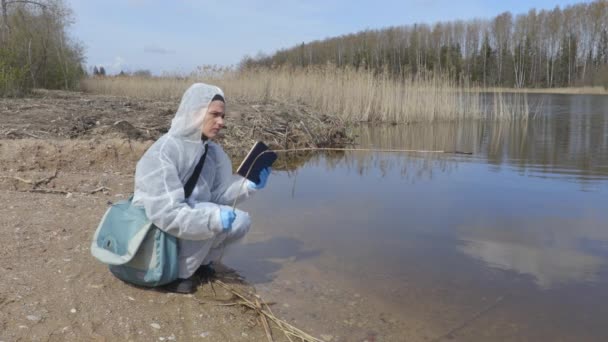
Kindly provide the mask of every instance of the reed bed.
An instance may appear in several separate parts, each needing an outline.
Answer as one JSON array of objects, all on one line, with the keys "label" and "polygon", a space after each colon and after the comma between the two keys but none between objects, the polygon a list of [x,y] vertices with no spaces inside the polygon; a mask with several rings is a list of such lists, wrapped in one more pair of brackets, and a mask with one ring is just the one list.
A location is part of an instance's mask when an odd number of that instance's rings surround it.
[{"label": "reed bed", "polygon": [[395,78],[387,73],[376,73],[372,71],[349,68],[339,68],[330,65],[323,67],[295,68],[256,68],[239,71],[228,69],[217,69],[185,77],[153,77],[149,78],[121,77],[90,78],[83,82],[84,90],[97,93],[159,99],[178,99],[189,85],[199,81],[216,84],[224,89],[229,98],[255,103],[277,102],[304,104],[321,113],[337,117],[348,122],[376,122],[401,123],[439,121],[451,121],[465,119],[496,119],[501,120],[528,119],[529,111],[525,94],[511,94],[508,101],[501,91],[494,94],[493,105],[487,105],[483,91],[438,75],[421,75],[413,77],[404,76]]}]

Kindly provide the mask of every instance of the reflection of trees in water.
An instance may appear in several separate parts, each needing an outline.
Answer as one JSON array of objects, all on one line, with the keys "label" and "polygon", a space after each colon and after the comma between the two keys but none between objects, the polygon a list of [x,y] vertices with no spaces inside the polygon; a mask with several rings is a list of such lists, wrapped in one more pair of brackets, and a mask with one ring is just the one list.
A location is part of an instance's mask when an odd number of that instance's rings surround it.
[{"label": "reflection of trees in water", "polygon": [[399,169],[402,176],[417,178],[423,177],[432,178],[434,172],[448,172],[456,167],[458,161],[477,161],[481,158],[497,170],[504,165],[511,167],[520,173],[529,172],[532,176],[551,175],[562,175],[586,183],[608,177],[608,104],[608,97],[596,96],[553,96],[543,95],[543,112],[533,120],[491,121],[474,120],[405,125],[361,126],[356,128],[358,147],[387,149],[453,150],[473,152],[473,156],[460,156],[441,154],[342,152],[306,152],[281,154],[275,165],[276,169],[294,171],[309,162],[318,165],[323,159],[323,165],[330,169],[345,168],[364,174],[373,169],[379,170],[383,176],[391,170]]},{"label": "reflection of trees in water", "polygon": [[435,150],[454,150],[475,152],[473,157],[459,159],[463,161],[476,160],[480,156],[497,168],[505,164],[521,172],[530,171],[534,174],[544,174],[548,173],[570,176],[582,182],[590,181],[594,179],[605,179],[608,174],[608,109],[608,97],[578,96],[563,98],[553,96],[544,101],[543,113],[533,120],[495,121],[481,121],[481,120],[424,124],[370,127],[361,127],[357,130],[360,147],[395,148]]},{"label": "reflection of trees in water", "polygon": [[608,164],[608,98],[600,96],[546,96],[544,112],[535,120],[529,122],[527,131],[519,133],[521,137],[509,138],[511,146],[514,141],[526,139],[519,149],[506,150],[502,149],[488,149],[488,155],[501,155],[509,160],[512,165],[516,165],[520,171],[530,170],[537,173],[551,173],[569,175],[582,182],[599,178],[605,178],[608,172],[604,165]]},{"label": "reflection of trees in water", "polygon": [[325,153],[319,154],[309,160],[308,165],[323,167],[329,171],[340,171],[355,172],[362,176],[379,172],[381,177],[386,177],[391,171],[398,170],[400,176],[413,182],[422,179],[432,179],[436,172],[446,173],[455,169],[456,165],[455,161],[445,157],[444,155],[430,154],[414,157],[411,155],[418,155],[407,152],[374,152],[350,151],[349,152],[333,153]]},{"label": "reflection of trees in water", "polygon": [[450,150],[473,151],[481,137],[481,121],[469,121],[463,122],[406,125],[362,127],[357,131],[359,145],[364,148],[371,147],[382,148],[386,149],[391,148],[396,148],[430,150]]}]

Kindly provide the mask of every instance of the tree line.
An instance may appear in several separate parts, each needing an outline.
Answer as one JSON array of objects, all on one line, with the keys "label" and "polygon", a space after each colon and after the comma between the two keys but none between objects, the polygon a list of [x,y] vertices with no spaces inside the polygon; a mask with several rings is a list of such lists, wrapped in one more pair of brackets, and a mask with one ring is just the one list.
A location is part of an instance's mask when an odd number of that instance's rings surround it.
[{"label": "tree line", "polygon": [[72,13],[62,0],[0,0],[0,96],[20,95],[33,88],[62,89],[73,89],[77,87],[79,81],[85,73],[83,68],[84,56],[84,50],[78,42],[72,40],[67,33],[67,28],[72,22]]},{"label": "tree line", "polygon": [[466,80],[482,86],[529,87],[557,87],[591,85],[603,85],[608,87],[608,0],[597,0],[589,3],[582,3],[549,10],[530,9],[526,14],[513,15],[508,11],[488,20],[478,20],[439,22],[433,25],[419,24],[364,31],[300,45],[278,51],[272,55],[259,54],[255,57],[245,57],[240,64],[241,68],[264,66],[268,67],[285,65],[303,67],[332,63],[340,67],[349,67],[388,71],[394,75],[414,75],[427,72],[437,72],[450,75],[458,80]]}]

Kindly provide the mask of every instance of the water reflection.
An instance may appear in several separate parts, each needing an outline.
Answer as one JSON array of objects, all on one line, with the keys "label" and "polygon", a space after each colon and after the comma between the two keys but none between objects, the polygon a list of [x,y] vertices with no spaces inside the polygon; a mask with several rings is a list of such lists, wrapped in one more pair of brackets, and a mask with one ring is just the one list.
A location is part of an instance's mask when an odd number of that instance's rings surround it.
[{"label": "water reflection", "polygon": [[490,222],[462,228],[459,233],[462,244],[458,247],[467,255],[483,261],[491,267],[515,271],[522,274],[531,275],[540,288],[546,289],[574,281],[594,282],[602,267],[606,265],[606,256],[608,256],[608,231],[605,227],[606,218],[597,217],[583,220],[558,220],[546,218],[542,220],[512,220],[508,222]]},{"label": "water reflection", "polygon": [[[245,204],[243,209],[252,212],[259,241],[244,246],[231,260],[253,283],[264,284],[282,279],[301,279],[294,267],[310,268],[322,279],[332,279],[332,286],[355,289],[369,300],[369,307],[379,307],[378,302],[401,314],[404,322],[415,320],[437,324],[440,332],[462,324],[463,319],[476,318],[458,333],[458,340],[472,341],[515,340],[546,341],[559,340],[605,340],[608,333],[603,317],[607,316],[608,280],[608,213],[605,206],[608,187],[608,97],[547,96],[543,114],[526,122],[488,122],[476,121],[420,125],[360,128],[359,146],[392,149],[454,150],[471,151],[474,155],[351,152],[306,155],[291,172],[275,172],[267,189]],[[482,316],[476,315],[495,298],[502,298],[509,294],[500,306]]]},{"label": "water reflection", "polygon": [[533,120],[523,121],[464,121],[452,123],[443,123],[374,127],[361,127],[358,131],[360,145],[364,147],[421,149],[429,150],[470,151],[476,154],[471,158],[459,158],[459,160],[476,162],[480,158],[498,170],[504,165],[524,174],[535,176],[553,175],[575,180],[583,184],[608,178],[608,96],[587,96],[541,95],[545,98],[541,114]]},{"label": "water reflection", "polygon": [[[324,169],[330,179],[335,174],[344,180],[353,174],[361,176],[361,182],[371,176],[381,177],[388,186],[377,184],[370,188],[383,194],[388,203],[383,204],[387,209],[408,201],[408,196],[389,189],[402,186],[403,178],[411,182],[436,180],[417,187],[409,187],[407,191],[416,194],[442,193],[442,199],[432,199],[434,205],[444,202],[452,208],[441,213],[447,222],[458,223],[457,248],[466,255],[482,261],[494,268],[515,271],[532,277],[540,288],[547,288],[573,281],[593,281],[608,257],[608,230],[604,229],[608,217],[600,215],[590,219],[581,213],[582,208],[592,209],[600,206],[601,193],[608,181],[608,97],[588,96],[538,95],[543,103],[542,112],[532,121],[472,121],[394,126],[361,127],[357,130],[359,146],[365,148],[470,151],[475,155],[343,152],[309,155],[306,168]],[[582,190],[595,190],[595,197],[575,195],[574,188],[564,185],[574,180]],[[467,212],[473,218],[487,220],[486,224],[469,224],[457,211]],[[559,208],[572,214],[557,218],[552,212]],[[432,227],[427,225],[426,229],[442,231],[441,222]],[[491,214],[505,216],[502,222]],[[459,199],[463,201],[459,204],[448,204]],[[394,177],[395,173],[402,177],[398,182]],[[439,180],[435,178],[439,173],[444,177]],[[544,208],[534,207],[543,203]]]},{"label": "water reflection", "polygon": [[431,180],[436,173],[448,174],[458,167],[457,160],[442,154],[436,154],[388,152],[369,153],[367,152],[350,152],[332,153],[319,153],[311,156],[307,162],[307,166],[316,167],[321,167],[330,172],[338,171],[346,173],[353,173],[363,176],[373,174],[383,178],[393,172],[397,172],[402,178],[413,182],[421,180]]}]

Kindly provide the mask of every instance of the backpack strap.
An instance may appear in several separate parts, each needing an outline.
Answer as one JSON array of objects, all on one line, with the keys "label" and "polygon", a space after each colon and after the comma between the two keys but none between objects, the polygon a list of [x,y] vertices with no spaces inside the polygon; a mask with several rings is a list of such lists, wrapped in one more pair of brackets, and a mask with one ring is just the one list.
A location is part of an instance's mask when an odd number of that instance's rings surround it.
[{"label": "backpack strap", "polygon": [[207,154],[208,148],[208,144],[204,144],[204,152],[195,168],[193,173],[188,180],[184,186],[185,198],[189,198],[192,193],[197,182],[203,167]]}]

